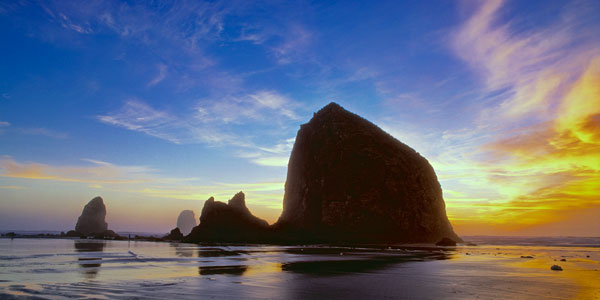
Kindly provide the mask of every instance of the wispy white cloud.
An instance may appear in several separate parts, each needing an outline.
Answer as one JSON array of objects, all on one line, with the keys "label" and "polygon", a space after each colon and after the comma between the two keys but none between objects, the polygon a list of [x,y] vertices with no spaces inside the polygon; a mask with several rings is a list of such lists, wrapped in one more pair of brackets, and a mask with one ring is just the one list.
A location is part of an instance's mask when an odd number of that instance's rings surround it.
[{"label": "wispy white cloud", "polygon": [[98,116],[98,120],[104,123],[125,128],[129,130],[136,131],[168,141],[176,144],[205,143],[211,145],[233,144],[237,143],[236,139],[231,135],[221,132],[209,124],[205,126],[202,122],[198,122],[193,116],[176,116],[164,111],[160,111],[137,99],[133,99],[126,102],[118,111],[104,115]]},{"label": "wispy white cloud", "polygon": [[154,109],[145,103],[136,99],[133,99],[126,102],[121,109],[116,112],[110,114],[97,116],[99,120],[104,123],[125,128],[129,130],[142,132],[148,135],[167,140],[177,144],[182,143],[182,137],[171,134],[171,129],[175,123],[179,122],[176,118],[165,112]]},{"label": "wispy white cloud", "polygon": [[592,38],[595,34],[594,30],[585,26],[580,11],[578,16],[566,9],[564,15],[549,26],[527,30],[516,30],[511,22],[499,21],[504,2],[500,0],[482,2],[475,13],[452,35],[451,45],[455,54],[469,64],[484,82],[487,92],[491,93],[505,90],[498,106],[493,107],[482,115],[483,121],[488,122],[494,118],[504,119],[509,117],[515,119],[527,116],[536,118],[551,115],[554,103],[562,97],[565,84],[571,83],[576,79],[572,75],[585,69],[590,60],[595,56],[600,45]]},{"label": "wispy white cloud", "polygon": [[267,121],[272,122],[284,119],[296,120],[298,117],[294,111],[300,105],[296,102],[289,98],[274,91],[268,90],[265,90],[246,95],[226,97],[211,101],[207,100],[200,102],[196,108],[197,112],[197,117],[204,122],[237,123],[262,122]]},{"label": "wispy white cloud", "polygon": [[8,1],[4,2],[0,2],[0,14],[7,14],[17,9],[18,7],[23,5],[24,4],[19,1]]},{"label": "wispy white cloud", "polygon": [[66,139],[70,136],[66,133],[45,128],[40,127],[36,128],[16,128],[12,126],[9,122],[4,121],[0,121],[0,134],[4,133],[4,131],[10,130],[11,132],[15,132],[20,134],[31,135],[35,135],[48,137],[56,139]]},{"label": "wispy white cloud", "polygon": [[[127,61],[150,74],[149,66],[157,65],[158,72],[156,76],[144,79],[147,86],[153,86],[164,80],[167,75],[176,79],[171,83],[188,88],[190,80],[195,85],[201,84],[210,85],[215,73],[225,73],[214,65],[214,59],[206,49],[213,42],[221,40],[221,33],[223,29],[225,16],[238,8],[219,2],[208,2],[186,1],[160,4],[160,8],[150,3],[127,3],[115,1],[100,1],[78,2],[50,1],[39,4],[46,13],[50,22],[59,26],[53,26],[43,23],[39,38],[63,44],[77,44],[81,42],[80,34],[110,35],[120,39],[121,55],[129,59]],[[146,54],[151,63],[137,61],[138,53],[129,52],[131,48],[139,49],[141,48],[152,48]],[[169,45],[164,47],[157,45]]]},{"label": "wispy white cloud", "polygon": [[248,136],[240,136],[230,127],[243,125],[275,128],[290,120],[298,120],[295,110],[300,106],[297,102],[274,91],[259,91],[254,93],[242,96],[231,96],[216,100],[201,100],[194,109],[187,114],[174,114],[167,111],[154,108],[138,99],[132,99],[128,101],[117,111],[98,116],[98,120],[107,124],[139,132],[177,144],[204,144],[210,146],[233,146],[239,149],[238,156],[260,165],[275,166],[286,165],[293,141],[289,139],[270,147],[265,147],[258,145]]},{"label": "wispy white cloud", "polygon": [[56,139],[66,139],[70,136],[66,133],[48,129],[46,128],[19,128],[18,131],[19,132],[23,134],[32,135],[36,135],[48,137]]},{"label": "wispy white cloud", "polygon": [[81,34],[88,34],[93,32],[91,28],[85,24],[77,24],[71,21],[68,17],[63,14],[59,14],[59,18],[61,22],[61,26],[65,28],[70,29],[77,32]]},{"label": "wispy white cloud", "polygon": [[4,128],[9,127],[10,125],[10,123],[5,121],[0,121],[0,134],[4,133]]},{"label": "wispy white cloud", "polygon": [[165,79],[167,74],[167,65],[161,63],[157,65],[158,73],[148,84],[150,86],[156,85],[157,84]]},{"label": "wispy white cloud", "polygon": [[[40,4],[51,22],[61,26],[46,26],[38,31],[42,33],[40,38],[62,43],[81,43],[80,33],[91,34],[113,35],[123,42],[118,45],[121,58],[127,58],[129,63],[151,76],[142,79],[145,86],[151,86],[168,84],[178,91],[186,91],[201,87],[208,97],[224,98],[224,96],[244,92],[243,88],[245,77],[254,74],[256,70],[251,70],[242,75],[238,72],[230,72],[220,64],[219,53],[215,53],[214,46],[218,44],[243,43],[251,42],[261,48],[263,54],[274,60],[273,69],[278,65],[306,59],[306,52],[313,40],[313,33],[297,18],[285,17],[290,14],[288,5],[272,4],[273,10],[282,12],[279,16],[240,21],[248,11],[249,4],[243,2],[219,1],[204,2],[192,1],[181,1],[156,5],[145,3],[126,3],[115,1],[68,2],[60,1],[51,1]],[[137,61],[138,53],[128,52],[139,48],[152,50],[145,52],[144,62]],[[66,30],[73,34],[64,34]],[[156,66],[157,70],[151,70]]]},{"label": "wispy white cloud", "polygon": [[274,167],[286,167],[288,164],[289,158],[294,144],[295,138],[289,138],[271,147],[262,147],[258,146],[251,149],[245,149],[237,153],[237,157],[245,158],[249,160],[253,163],[258,165]]},{"label": "wispy white cloud", "polygon": [[283,36],[282,42],[271,49],[275,55],[279,64],[287,64],[295,61],[297,58],[302,56],[307,47],[311,44],[312,40],[312,33],[302,26],[300,25],[292,25],[286,32],[285,36]]},{"label": "wispy white cloud", "polygon": [[245,41],[250,42],[256,45],[260,45],[264,43],[269,37],[269,35],[255,27],[250,25],[247,25],[241,28],[240,36],[233,38],[233,41]]},{"label": "wispy white cloud", "polygon": [[[157,10],[150,5],[142,3],[125,3],[113,1],[93,1],[82,3],[69,3],[61,1],[51,1],[43,5],[44,10],[50,18],[58,22],[64,27],[80,33],[105,32],[113,32],[123,37],[130,38],[134,37],[149,42],[156,38],[165,38],[184,41],[190,46],[200,39],[219,35],[223,27],[223,18],[229,8],[219,3],[210,3],[190,1],[183,1],[163,6],[161,10]],[[152,37],[147,33],[153,31]],[[195,26],[186,27],[187,24]]]},{"label": "wispy white cloud", "polygon": [[375,68],[367,66],[358,66],[360,67],[355,68],[346,79],[345,81],[349,82],[360,81],[364,80],[377,78],[380,74],[380,72],[375,69]]}]

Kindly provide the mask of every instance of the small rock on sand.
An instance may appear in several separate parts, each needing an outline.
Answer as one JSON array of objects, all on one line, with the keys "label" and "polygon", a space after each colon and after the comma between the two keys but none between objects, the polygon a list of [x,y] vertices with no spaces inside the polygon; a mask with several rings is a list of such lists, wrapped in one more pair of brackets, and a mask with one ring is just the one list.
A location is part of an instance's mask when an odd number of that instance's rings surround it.
[{"label": "small rock on sand", "polygon": [[533,258],[535,257],[531,256],[527,255],[529,256],[521,256],[521,258]]},{"label": "small rock on sand", "polygon": [[563,270],[561,266],[557,265],[553,265],[552,267],[551,265],[551,270],[557,271],[561,271]]},{"label": "small rock on sand", "polygon": [[564,259],[560,259],[560,261],[566,262],[566,259],[562,258]]}]

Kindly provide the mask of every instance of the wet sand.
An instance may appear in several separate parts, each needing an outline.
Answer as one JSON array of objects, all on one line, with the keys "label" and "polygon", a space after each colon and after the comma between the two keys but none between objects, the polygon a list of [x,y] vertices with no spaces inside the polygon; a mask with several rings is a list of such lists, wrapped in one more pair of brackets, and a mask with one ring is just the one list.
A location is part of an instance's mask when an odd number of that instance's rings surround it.
[{"label": "wet sand", "polygon": [[[0,299],[19,299],[23,298],[60,299],[74,298],[93,299],[199,299],[437,299],[600,299],[600,247],[582,247],[515,245],[483,245],[479,246],[362,248],[312,246],[296,247],[270,246],[236,246],[206,247],[189,244],[141,242],[50,239],[0,239]],[[564,271],[550,271],[552,264],[559,264]]]}]

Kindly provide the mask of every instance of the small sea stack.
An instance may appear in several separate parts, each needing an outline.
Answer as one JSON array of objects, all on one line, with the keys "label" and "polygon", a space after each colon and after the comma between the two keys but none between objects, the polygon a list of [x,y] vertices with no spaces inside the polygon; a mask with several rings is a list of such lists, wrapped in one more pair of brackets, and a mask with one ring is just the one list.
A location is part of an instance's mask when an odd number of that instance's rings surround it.
[{"label": "small sea stack", "polygon": [[197,224],[196,222],[196,218],[194,212],[191,210],[182,210],[177,219],[177,226],[176,226],[184,236],[188,235]]},{"label": "small sea stack", "polygon": [[106,214],[107,212],[106,207],[102,198],[98,196],[89,201],[84,207],[83,211],[79,217],[74,230],[68,232],[66,236],[77,237],[75,236],[84,237],[92,236],[95,237],[119,237],[116,233],[108,229],[108,225],[105,220]]}]

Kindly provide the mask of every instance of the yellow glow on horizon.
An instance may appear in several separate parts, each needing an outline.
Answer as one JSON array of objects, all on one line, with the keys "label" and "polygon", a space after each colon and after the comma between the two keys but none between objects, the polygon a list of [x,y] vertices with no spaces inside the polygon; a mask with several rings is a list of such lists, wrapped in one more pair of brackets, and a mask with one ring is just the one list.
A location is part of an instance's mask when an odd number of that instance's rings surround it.
[{"label": "yellow glow on horizon", "polygon": [[511,20],[503,21],[502,11],[505,1],[482,1],[470,17],[451,34],[450,44],[456,55],[469,65],[483,84],[482,93],[492,98],[480,112],[478,121],[469,130],[444,132],[442,137],[451,140],[441,144],[450,147],[430,159],[443,187],[448,215],[459,234],[518,234],[522,232],[543,232],[542,228],[547,228],[547,234],[560,230],[552,224],[579,224],[579,234],[594,235],[600,234],[598,227],[581,225],[586,222],[593,224],[598,217],[585,213],[589,211],[600,211],[600,58],[598,44],[591,40],[580,43],[575,36],[592,32],[574,32],[576,12],[564,12],[565,19],[555,21],[550,25],[530,30],[513,30]]},{"label": "yellow glow on horizon", "polygon": [[487,183],[484,188],[495,190],[498,196],[493,198],[479,197],[469,197],[469,193],[446,190],[445,195],[450,218],[457,229],[466,232],[477,232],[472,225],[479,224],[486,230],[513,231],[532,226],[552,223],[576,216],[568,212],[600,206],[600,122],[600,57],[593,60],[583,74],[572,85],[561,99],[553,121],[536,125],[521,133],[483,146],[484,151],[496,159],[476,167],[472,166],[467,167],[482,175]]}]

